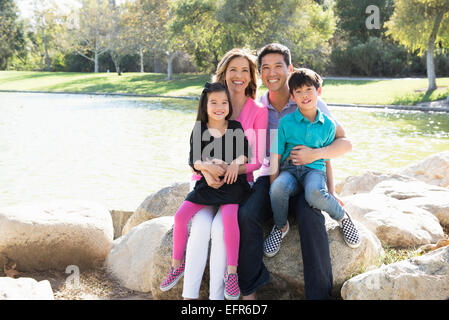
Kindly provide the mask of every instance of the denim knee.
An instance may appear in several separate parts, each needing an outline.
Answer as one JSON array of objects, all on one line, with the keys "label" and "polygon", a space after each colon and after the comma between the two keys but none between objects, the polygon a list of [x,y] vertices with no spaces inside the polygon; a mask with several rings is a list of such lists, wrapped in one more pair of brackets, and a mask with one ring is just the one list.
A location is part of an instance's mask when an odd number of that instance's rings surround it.
[{"label": "denim knee", "polygon": [[310,190],[305,191],[305,199],[310,206],[319,209],[324,208],[327,200],[328,200],[326,196],[327,191],[324,189],[314,189]]},{"label": "denim knee", "polygon": [[290,198],[289,191],[287,187],[283,182],[278,179],[272,183],[272,184],[269,191],[269,195],[272,202],[275,201],[286,201]]}]

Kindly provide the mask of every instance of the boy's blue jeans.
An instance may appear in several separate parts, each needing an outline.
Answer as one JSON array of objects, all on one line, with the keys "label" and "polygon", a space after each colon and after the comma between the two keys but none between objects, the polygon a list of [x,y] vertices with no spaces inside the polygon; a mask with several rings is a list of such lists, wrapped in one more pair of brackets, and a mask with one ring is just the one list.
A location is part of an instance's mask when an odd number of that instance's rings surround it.
[{"label": "boy's blue jeans", "polygon": [[271,185],[270,190],[270,196],[271,204],[274,216],[274,222],[277,227],[281,229],[286,225],[288,214],[289,198],[298,194],[303,188],[307,203],[312,207],[327,212],[331,218],[338,220],[342,219],[344,215],[344,210],[337,200],[328,192],[326,184],[326,172],[308,167],[303,165],[295,166],[291,160],[285,160],[281,167],[279,175]]}]

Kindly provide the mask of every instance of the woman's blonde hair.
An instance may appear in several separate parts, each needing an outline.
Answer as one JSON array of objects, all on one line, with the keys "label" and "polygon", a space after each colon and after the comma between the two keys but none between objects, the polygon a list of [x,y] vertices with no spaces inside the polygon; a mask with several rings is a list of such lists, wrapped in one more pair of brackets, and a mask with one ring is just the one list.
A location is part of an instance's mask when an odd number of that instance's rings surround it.
[{"label": "woman's blonde hair", "polygon": [[257,57],[251,53],[248,49],[242,48],[234,48],[226,53],[220,61],[217,66],[216,73],[212,78],[212,82],[219,82],[226,85],[226,71],[231,60],[237,57],[242,57],[247,59],[249,63],[250,71],[250,82],[245,90],[245,95],[250,97],[254,99],[256,98],[258,78],[259,78],[259,72],[257,66]]}]

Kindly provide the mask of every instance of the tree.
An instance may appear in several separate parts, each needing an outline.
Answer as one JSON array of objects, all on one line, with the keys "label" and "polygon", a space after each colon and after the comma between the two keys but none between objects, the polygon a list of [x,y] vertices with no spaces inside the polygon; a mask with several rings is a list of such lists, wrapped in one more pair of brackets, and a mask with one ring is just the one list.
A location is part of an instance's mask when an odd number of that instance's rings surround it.
[{"label": "tree", "polygon": [[82,7],[69,15],[69,18],[73,17],[76,19],[69,20],[67,32],[67,46],[81,56],[89,60],[94,62],[94,71],[96,74],[99,70],[98,57],[109,50],[108,46],[112,30],[113,12],[114,3],[109,0],[81,0]]},{"label": "tree", "polygon": [[8,61],[14,54],[23,54],[24,52],[25,42],[24,27],[22,22],[18,19],[17,12],[18,10],[14,1],[12,0],[0,0],[0,69],[6,69],[8,66]]},{"label": "tree", "polygon": [[335,21],[332,10],[321,5],[312,0],[223,0],[219,1],[179,0],[177,4],[172,32],[186,44],[186,50],[195,57],[195,62],[200,69],[209,71],[214,69],[225,52],[234,47],[246,47],[253,50],[271,42],[280,42],[289,47],[292,53],[293,61],[299,64],[306,64],[310,67],[323,66],[322,62],[328,54],[329,48],[328,40],[332,37],[335,26]]},{"label": "tree", "polygon": [[231,31],[231,25],[220,23],[217,19],[217,2],[210,0],[182,0],[175,3],[173,11],[173,19],[170,27],[170,31],[174,39],[183,44],[183,49],[193,55],[196,65],[203,71],[214,71],[222,55],[232,47],[231,41],[229,41]]},{"label": "tree", "polygon": [[[384,22],[388,21],[393,12],[393,0],[336,0],[334,8],[336,14],[338,18],[337,23],[337,27],[342,34],[342,38],[356,38],[365,43],[369,37],[383,37],[386,30],[384,26]],[[366,22],[368,15],[366,12],[368,7],[373,5],[380,9],[379,10],[380,29],[368,29],[366,26]]]},{"label": "tree", "polygon": [[53,56],[58,46],[58,34],[60,34],[62,30],[62,17],[57,3],[53,0],[33,0],[33,9],[32,26],[35,34],[33,36],[32,40],[35,50],[32,54],[38,53],[41,58],[41,69],[44,70],[43,64],[49,72],[51,67],[52,54]]},{"label": "tree", "polygon": [[428,91],[436,90],[436,77],[434,61],[434,55],[435,45],[443,49],[448,48],[449,42],[449,1],[445,0],[396,0],[395,5],[394,12],[390,20],[386,24],[388,30],[387,34],[391,35],[392,37],[411,51],[417,51],[421,54],[426,53],[426,60],[428,83]]}]

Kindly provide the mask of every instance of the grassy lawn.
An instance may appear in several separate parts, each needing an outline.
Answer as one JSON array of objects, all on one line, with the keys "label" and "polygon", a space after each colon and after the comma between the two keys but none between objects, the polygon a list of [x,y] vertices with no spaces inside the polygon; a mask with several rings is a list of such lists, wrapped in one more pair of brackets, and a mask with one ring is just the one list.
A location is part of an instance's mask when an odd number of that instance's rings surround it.
[{"label": "grassy lawn", "polygon": [[[125,73],[119,76],[115,73],[100,73],[34,72],[0,71],[0,90],[19,90],[42,91],[73,92],[123,93],[146,94],[153,94],[173,96],[198,96],[201,92],[204,82],[210,80],[210,75],[202,74],[176,74],[174,80],[166,81],[166,74],[147,73],[143,74],[137,73]],[[329,103],[376,104],[401,104],[412,105],[417,103],[442,99],[449,95],[449,78],[437,78],[438,89],[430,93],[426,93],[427,79],[375,80],[370,81],[364,80],[325,80],[323,87],[323,99]],[[259,95],[267,90],[262,86]]]}]

